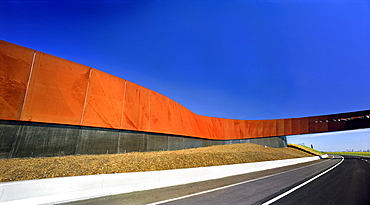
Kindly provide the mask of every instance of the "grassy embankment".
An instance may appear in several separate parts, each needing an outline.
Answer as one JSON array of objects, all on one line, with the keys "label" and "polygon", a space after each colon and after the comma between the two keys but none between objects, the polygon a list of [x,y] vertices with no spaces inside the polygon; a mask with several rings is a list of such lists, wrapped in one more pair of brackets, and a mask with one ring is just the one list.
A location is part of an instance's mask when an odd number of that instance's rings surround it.
[{"label": "grassy embankment", "polygon": [[310,153],[314,155],[323,155],[328,154],[311,148],[303,145],[289,144],[288,143],[288,147],[296,148],[297,149]]},{"label": "grassy embankment", "polygon": [[326,152],[329,154],[343,155],[347,155],[362,156],[366,156],[370,157],[370,152]]}]

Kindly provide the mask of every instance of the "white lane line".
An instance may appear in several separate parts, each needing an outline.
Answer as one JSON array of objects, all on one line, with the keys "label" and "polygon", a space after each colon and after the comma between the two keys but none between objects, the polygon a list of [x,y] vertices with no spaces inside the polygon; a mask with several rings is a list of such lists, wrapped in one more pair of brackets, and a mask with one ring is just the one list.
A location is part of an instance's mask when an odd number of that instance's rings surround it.
[{"label": "white lane line", "polygon": [[268,205],[284,197],[298,189],[313,181],[323,175],[332,170],[338,166],[344,161],[344,157],[342,156],[341,155],[342,159],[340,162],[329,169],[312,178],[301,184],[295,187],[280,195],[262,204],[263,205]]},{"label": "white lane line", "polygon": [[178,200],[199,195],[205,194],[210,192],[214,192],[215,191],[224,189],[235,186],[249,182],[254,181],[256,180],[249,180],[251,181],[247,181],[234,184],[213,189],[201,192],[199,192],[197,193],[184,196],[175,198],[162,201],[149,204],[146,205],[156,205],[165,203]]},{"label": "white lane line", "polygon": [[161,201],[148,204],[146,205],[156,205],[174,201],[182,199],[191,197],[208,193],[224,189],[239,185],[255,181],[263,179],[285,173],[289,172],[294,171],[305,168],[315,165],[320,164],[327,161],[324,161],[317,163],[294,169],[278,173],[262,177],[246,181],[233,184],[217,188],[205,191],[192,194],[179,197]]}]

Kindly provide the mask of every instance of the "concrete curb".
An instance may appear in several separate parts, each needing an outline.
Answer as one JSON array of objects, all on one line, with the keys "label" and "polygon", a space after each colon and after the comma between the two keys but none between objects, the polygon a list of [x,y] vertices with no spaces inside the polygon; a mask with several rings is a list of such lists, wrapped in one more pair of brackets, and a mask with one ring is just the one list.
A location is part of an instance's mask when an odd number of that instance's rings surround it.
[{"label": "concrete curb", "polygon": [[109,174],[68,177],[32,180],[2,183],[0,185],[0,204],[51,204],[59,202],[66,202],[117,194],[153,189],[202,181],[226,177],[291,165],[320,159],[328,157],[328,155],[319,156],[270,161],[218,166],[193,168],[157,171]]}]

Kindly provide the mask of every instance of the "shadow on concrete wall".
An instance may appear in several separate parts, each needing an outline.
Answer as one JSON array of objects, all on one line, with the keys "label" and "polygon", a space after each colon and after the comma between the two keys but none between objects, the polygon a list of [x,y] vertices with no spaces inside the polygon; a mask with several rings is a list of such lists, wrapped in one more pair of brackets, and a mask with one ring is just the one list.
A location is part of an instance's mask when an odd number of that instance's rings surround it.
[{"label": "shadow on concrete wall", "polygon": [[37,157],[46,157],[85,154],[113,154],[131,152],[137,152],[177,150],[218,145],[240,143],[252,143],[274,147],[287,147],[286,137],[275,137],[251,139],[225,140],[212,140],[190,137],[144,132],[90,127],[67,125],[44,123],[0,120],[0,158]]}]

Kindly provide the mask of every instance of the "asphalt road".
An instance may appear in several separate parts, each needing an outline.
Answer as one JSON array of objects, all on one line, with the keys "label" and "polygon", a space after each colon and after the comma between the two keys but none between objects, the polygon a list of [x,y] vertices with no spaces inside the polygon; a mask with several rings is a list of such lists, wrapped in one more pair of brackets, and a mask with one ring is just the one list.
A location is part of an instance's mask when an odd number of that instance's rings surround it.
[{"label": "asphalt road", "polygon": [[[339,157],[331,159],[324,159],[313,162],[291,166],[230,177],[202,182],[153,190],[123,194],[69,203],[70,204],[148,204],[152,203],[157,204],[254,204],[261,204],[283,193],[334,166],[343,160]],[[337,167],[323,176],[328,177],[332,181],[344,181],[335,175],[330,174],[341,167],[353,166],[353,164],[363,164],[361,169],[368,169],[365,173],[369,174],[369,163],[358,159],[346,159]],[[289,195],[274,203],[287,204],[302,204],[303,199],[293,198],[292,201],[284,201]],[[360,178],[365,182],[366,186],[358,189],[363,189],[362,194],[367,193],[361,198],[366,198],[370,195],[369,189],[370,181],[365,176],[366,180]],[[305,199],[313,202],[313,204],[326,204],[320,203],[320,199],[313,199],[313,194],[304,191],[303,195]],[[335,194],[337,187],[330,186],[330,192],[322,194],[325,196]],[[347,175],[351,174],[355,168],[343,168],[347,170]],[[314,188],[315,192],[323,190],[323,184],[319,187]],[[363,182],[354,182],[355,186]],[[356,197],[350,197],[359,199],[357,195],[353,195]],[[346,161],[352,161],[356,163],[349,163]],[[304,190],[305,186],[298,190]],[[339,205],[344,203],[335,203]],[[358,171],[362,173],[365,171]]]},{"label": "asphalt road", "polygon": [[203,194],[172,201],[162,203],[162,202],[156,204],[165,204],[169,205],[180,204],[203,204],[207,205],[224,204],[261,204],[274,197],[286,191],[323,172],[329,168],[341,162],[341,158],[335,158],[301,168],[288,171],[260,178],[235,186]]},{"label": "asphalt road", "polygon": [[370,158],[362,157],[344,156],[344,160],[342,164],[326,174],[309,183],[277,201],[271,204],[281,204],[285,205],[290,204],[300,204],[304,205],[313,204],[337,205],[341,204],[350,205],[370,204]]},{"label": "asphalt road", "polygon": [[[306,205],[310,204],[341,205],[339,204],[351,205],[370,204],[370,160],[367,158],[348,156],[344,156],[344,160],[335,168],[294,191],[271,204],[294,205],[299,204]],[[316,165],[266,178],[252,182],[209,193],[170,202],[163,204],[262,204],[271,199],[285,193],[293,188],[298,186],[308,180],[312,179],[309,173],[317,173],[322,167],[330,164],[329,162]],[[305,179],[300,182],[295,184],[297,176]],[[257,200],[262,197],[264,192],[264,195],[271,195],[260,200]]]}]

